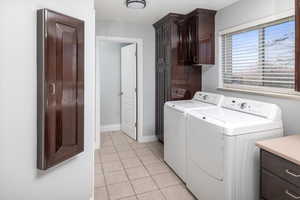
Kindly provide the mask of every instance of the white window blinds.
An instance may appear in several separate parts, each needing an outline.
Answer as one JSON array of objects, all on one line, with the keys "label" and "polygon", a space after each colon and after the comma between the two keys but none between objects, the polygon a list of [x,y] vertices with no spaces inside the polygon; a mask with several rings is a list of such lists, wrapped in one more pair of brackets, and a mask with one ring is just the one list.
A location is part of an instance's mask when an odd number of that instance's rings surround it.
[{"label": "white window blinds", "polygon": [[222,60],[223,72],[222,76],[224,88],[235,88],[244,89],[242,88],[273,91],[294,89],[295,81],[295,19],[292,17],[278,21],[258,26],[237,32],[222,35]]}]

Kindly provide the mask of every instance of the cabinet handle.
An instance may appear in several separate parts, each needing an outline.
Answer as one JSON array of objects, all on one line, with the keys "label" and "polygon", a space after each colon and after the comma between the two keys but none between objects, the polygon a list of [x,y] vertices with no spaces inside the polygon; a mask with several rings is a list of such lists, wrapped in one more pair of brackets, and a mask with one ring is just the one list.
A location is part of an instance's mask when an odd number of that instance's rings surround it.
[{"label": "cabinet handle", "polygon": [[193,62],[196,63],[198,63],[198,61],[197,57],[194,56],[193,58]]},{"label": "cabinet handle", "polygon": [[50,83],[49,86],[50,93],[51,95],[55,95],[56,91],[55,83]]},{"label": "cabinet handle", "polygon": [[300,175],[296,174],[292,172],[288,169],[286,169],[285,172],[290,175],[297,178],[300,178]]},{"label": "cabinet handle", "polygon": [[297,196],[293,194],[288,190],[285,190],[285,192],[286,194],[294,199],[300,199],[300,196]]}]

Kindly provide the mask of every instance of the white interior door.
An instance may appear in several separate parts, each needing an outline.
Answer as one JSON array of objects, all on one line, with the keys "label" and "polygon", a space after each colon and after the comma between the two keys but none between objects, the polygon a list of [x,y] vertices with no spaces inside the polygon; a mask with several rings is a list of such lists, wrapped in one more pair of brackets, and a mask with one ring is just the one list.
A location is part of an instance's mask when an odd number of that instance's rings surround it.
[{"label": "white interior door", "polygon": [[121,48],[121,130],[125,133],[132,138],[136,140],[136,83],[136,69],[137,65],[136,50],[136,44],[132,44]]}]

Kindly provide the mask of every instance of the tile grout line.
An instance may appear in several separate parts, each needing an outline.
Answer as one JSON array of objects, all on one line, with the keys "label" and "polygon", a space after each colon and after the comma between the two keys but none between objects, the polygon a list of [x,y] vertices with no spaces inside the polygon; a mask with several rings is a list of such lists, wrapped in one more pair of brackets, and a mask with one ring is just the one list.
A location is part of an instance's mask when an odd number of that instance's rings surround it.
[{"label": "tile grout line", "polygon": [[[124,165],[120,157],[121,165],[123,166],[124,170],[125,173],[129,183],[134,193],[134,195],[136,198],[137,199],[138,199],[137,195],[133,186],[128,175]],[[119,157],[119,153],[118,151],[118,155]],[[126,141],[128,144],[129,144],[128,142]],[[129,145],[130,147],[131,149],[131,146]],[[128,196],[129,199],[130,196]],[[123,197],[121,198],[120,199],[124,198]],[[128,197],[124,197],[125,198],[126,198]]]}]

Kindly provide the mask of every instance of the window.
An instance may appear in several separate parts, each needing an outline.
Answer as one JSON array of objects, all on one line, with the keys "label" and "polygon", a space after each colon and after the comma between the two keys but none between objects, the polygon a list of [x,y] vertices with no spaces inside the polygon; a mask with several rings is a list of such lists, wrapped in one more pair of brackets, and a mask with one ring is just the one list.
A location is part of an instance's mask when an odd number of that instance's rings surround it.
[{"label": "window", "polygon": [[294,17],[291,17],[270,23],[257,26],[237,32],[229,33],[222,35],[222,72],[223,88],[242,89],[257,91],[265,91],[283,93],[289,93],[294,92],[295,84],[295,21]]}]

